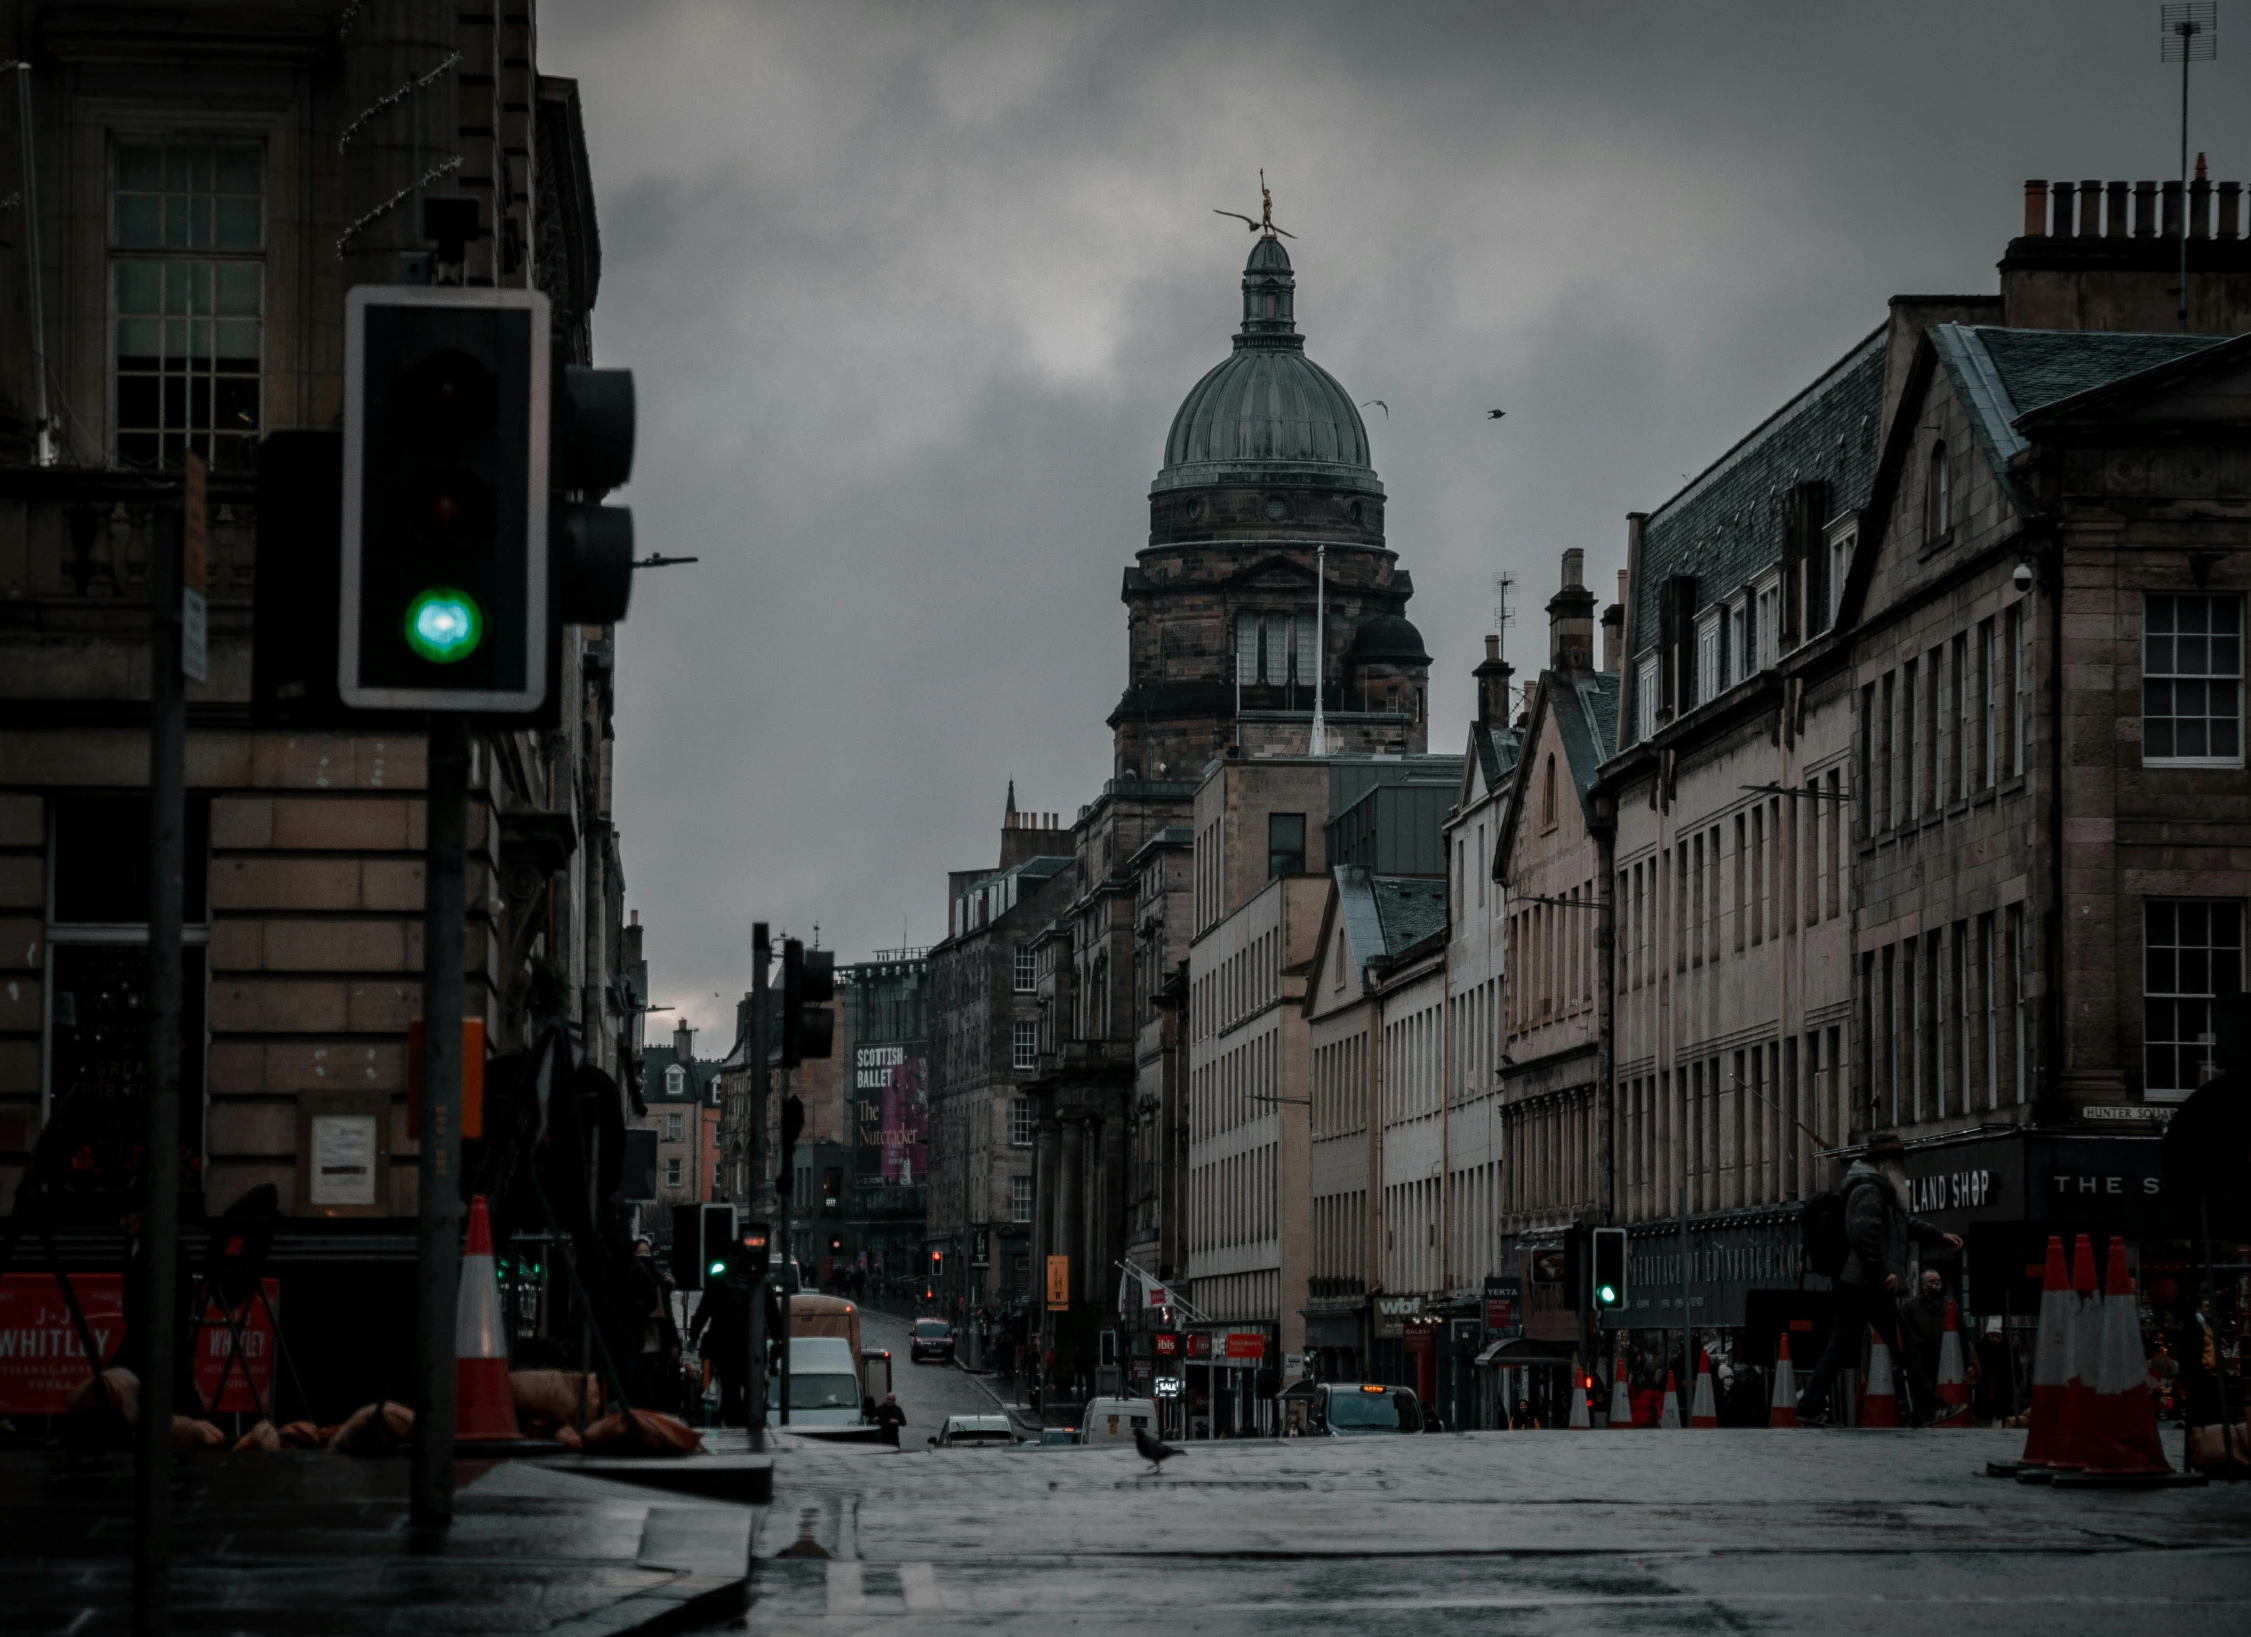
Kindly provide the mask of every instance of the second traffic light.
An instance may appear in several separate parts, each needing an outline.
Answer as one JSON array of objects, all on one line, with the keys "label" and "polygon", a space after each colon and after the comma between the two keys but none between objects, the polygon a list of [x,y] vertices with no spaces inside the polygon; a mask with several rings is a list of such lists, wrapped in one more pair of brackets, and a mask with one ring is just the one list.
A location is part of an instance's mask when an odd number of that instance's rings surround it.
[{"label": "second traffic light", "polygon": [[784,941],[778,1062],[792,1068],[809,1059],[827,1059],[833,1052],[833,1013],[829,1005],[834,995],[834,952],[807,948],[797,939]]},{"label": "second traffic light", "polygon": [[1591,1230],[1592,1246],[1589,1296],[1592,1309],[1598,1313],[1623,1310],[1627,1295],[1627,1233],[1623,1227],[1597,1227]]}]

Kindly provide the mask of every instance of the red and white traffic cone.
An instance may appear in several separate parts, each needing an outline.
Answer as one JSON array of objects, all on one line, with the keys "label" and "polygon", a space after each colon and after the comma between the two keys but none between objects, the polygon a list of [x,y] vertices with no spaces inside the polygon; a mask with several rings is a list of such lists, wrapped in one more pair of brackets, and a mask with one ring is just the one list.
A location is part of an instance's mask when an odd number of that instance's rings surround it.
[{"label": "red and white traffic cone", "polygon": [[2033,1364],[2028,1434],[2019,1465],[2031,1468],[2050,1468],[2061,1445],[2064,1394],[2070,1373],[2073,1298],[2061,1236],[2050,1235],[2047,1246]]},{"label": "red and white traffic cone", "polygon": [[1774,1385],[1770,1400],[1769,1428],[1793,1428],[1799,1425],[1796,1408],[1797,1388],[1787,1332],[1779,1337],[1774,1373]]},{"label": "red and white traffic cone", "polygon": [[1668,1368],[1658,1424],[1659,1429],[1680,1429],[1682,1425],[1679,1397],[1674,1374]]},{"label": "red and white traffic cone", "polygon": [[1613,1428],[1630,1428],[1634,1426],[1632,1399],[1625,1358],[1622,1353],[1615,1360],[1615,1372],[1609,1412],[1609,1425]]},{"label": "red and white traffic cone", "polygon": [[467,1242],[460,1270],[457,1299],[456,1442],[514,1440],[520,1439],[509,1379],[509,1365],[486,1201],[480,1194],[471,1200]]},{"label": "red and white traffic cone", "polygon": [[1896,1428],[1900,1426],[1893,1366],[1889,1349],[1881,1339],[1871,1334],[1868,1377],[1859,1424],[1863,1427]]},{"label": "red and white traffic cone", "polygon": [[2075,1240],[2072,1262],[2072,1288],[2068,1298],[2069,1323],[2066,1377],[2061,1397],[2057,1437],[2047,1465],[2060,1471],[2084,1468],[2094,1425],[2095,1397],[2092,1382],[2094,1364],[2100,1349],[2102,1314],[2091,1236],[2079,1233]]},{"label": "red and white traffic cone", "polygon": [[1968,1427],[1973,1424],[1967,1380],[1955,1302],[1950,1298],[1946,1305],[1939,1355],[1938,1379],[1936,1385],[1939,1411],[1930,1424],[1936,1427]]},{"label": "red and white traffic cone", "polygon": [[1689,1423],[1690,1428],[1717,1428],[1716,1403],[1709,1353],[1700,1350],[1698,1375],[1695,1386],[1691,1417]]},{"label": "red and white traffic cone", "polygon": [[2101,1308],[2101,1341],[2090,1368],[2089,1386],[2093,1399],[2092,1425],[2083,1449],[2088,1480],[2167,1476],[2173,1472],[2163,1452],[2147,1382],[2148,1360],[2143,1348],[2140,1320],[2123,1240],[2114,1236],[2109,1243],[2106,1291]]},{"label": "red and white traffic cone", "polygon": [[1573,1394],[1568,1423],[1569,1428],[1591,1430],[1591,1417],[1587,1396],[1587,1378],[1574,1365],[1573,1372]]}]

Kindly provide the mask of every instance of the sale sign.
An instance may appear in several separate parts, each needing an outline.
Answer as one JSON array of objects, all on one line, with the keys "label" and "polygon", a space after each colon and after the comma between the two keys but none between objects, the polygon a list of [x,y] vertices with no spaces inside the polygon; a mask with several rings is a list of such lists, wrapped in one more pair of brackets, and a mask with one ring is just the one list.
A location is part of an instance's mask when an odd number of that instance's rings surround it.
[{"label": "sale sign", "polygon": [[241,1332],[239,1350],[228,1368],[229,1353],[236,1351],[236,1338],[216,1300],[207,1302],[197,1336],[194,1369],[195,1384],[208,1413],[220,1411],[256,1411],[261,1400],[269,1413],[273,1408],[272,1379],[275,1347],[271,1313],[278,1316],[278,1281],[270,1278],[262,1281],[266,1301],[248,1300],[235,1316]]},{"label": "sale sign", "polygon": [[[57,1279],[51,1273],[0,1275],[0,1414],[62,1414],[71,1391],[92,1373]],[[105,1365],[113,1361],[124,1336],[122,1274],[73,1274],[70,1282]]]}]

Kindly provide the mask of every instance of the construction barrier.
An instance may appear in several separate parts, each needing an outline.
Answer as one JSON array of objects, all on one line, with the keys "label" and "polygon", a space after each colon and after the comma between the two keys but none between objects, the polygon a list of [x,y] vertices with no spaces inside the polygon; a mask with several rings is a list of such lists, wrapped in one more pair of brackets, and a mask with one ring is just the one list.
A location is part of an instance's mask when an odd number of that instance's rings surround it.
[{"label": "construction barrier", "polygon": [[1717,1428],[1716,1401],[1709,1353],[1700,1350],[1698,1375],[1695,1386],[1691,1417],[1689,1424],[1691,1428]]},{"label": "construction barrier", "polygon": [[1941,1427],[1968,1427],[1973,1425],[1969,1389],[1955,1302],[1950,1298],[1946,1305],[1940,1345],[1937,1390],[1939,1409],[1930,1424]]},{"label": "construction barrier", "polygon": [[1609,1425],[1613,1428],[1630,1428],[1635,1425],[1631,1392],[1625,1359],[1622,1353],[1615,1360],[1615,1372],[1609,1412]]},{"label": "construction barrier", "polygon": [[486,1200],[480,1194],[471,1200],[466,1250],[462,1259],[457,1297],[456,1442],[478,1442],[521,1439],[514,1403]]},{"label": "construction barrier", "polygon": [[1871,1332],[1867,1383],[1858,1424],[1862,1427],[1898,1428],[1901,1424],[1898,1408],[1893,1366],[1889,1347]]}]

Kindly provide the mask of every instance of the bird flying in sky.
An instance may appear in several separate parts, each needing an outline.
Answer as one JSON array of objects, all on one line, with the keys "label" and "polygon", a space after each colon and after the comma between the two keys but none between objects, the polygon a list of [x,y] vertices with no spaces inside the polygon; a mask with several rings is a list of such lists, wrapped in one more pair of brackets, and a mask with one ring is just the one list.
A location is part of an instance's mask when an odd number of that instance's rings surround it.
[{"label": "bird flying in sky", "polygon": [[1362,402],[1361,407],[1375,406],[1383,410],[1387,419],[1389,413],[1387,403],[1379,399],[1373,399]]},{"label": "bird flying in sky", "polygon": [[1503,418],[1507,412],[1500,409],[1491,409],[1486,412],[1489,419],[1496,420]]}]

